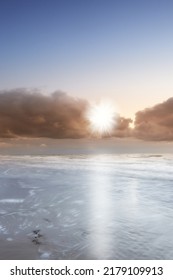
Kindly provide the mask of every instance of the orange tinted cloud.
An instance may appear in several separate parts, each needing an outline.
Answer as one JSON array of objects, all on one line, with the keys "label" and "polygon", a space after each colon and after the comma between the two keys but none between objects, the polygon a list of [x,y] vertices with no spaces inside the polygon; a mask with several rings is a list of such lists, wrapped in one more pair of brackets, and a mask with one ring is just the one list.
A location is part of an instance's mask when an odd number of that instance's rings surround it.
[{"label": "orange tinted cloud", "polygon": [[[86,111],[89,107],[89,103],[83,99],[78,99],[71,97],[64,93],[60,92],[55,92],[47,97],[37,91],[29,91],[25,89],[16,89],[9,91],[0,91],[0,137],[8,138],[21,137],[28,137],[35,138],[40,137],[55,138],[70,138],[74,139],[78,138],[93,137],[89,128],[89,124],[86,118]],[[132,120],[117,116],[117,124],[112,135],[108,136],[123,137],[130,136],[129,124]]]},{"label": "orange tinted cloud", "polygon": [[87,133],[86,128],[86,121],[83,116],[83,111],[85,111],[88,105],[87,101],[73,98],[61,92],[56,92],[49,96],[45,96],[37,92],[30,92],[24,89],[18,89],[20,90],[2,91],[0,93],[0,137],[4,137],[11,138],[20,136],[27,137],[37,137],[60,138],[80,138],[85,137]]},{"label": "orange tinted cloud", "polygon": [[134,134],[134,136],[141,139],[148,140],[162,141],[166,140],[168,141],[173,140],[173,98],[171,98],[166,101],[162,103],[155,105],[154,107],[148,108],[142,111],[137,112],[136,115]]},{"label": "orange tinted cloud", "polygon": [[[89,128],[89,124],[86,118],[86,112],[90,106],[87,100],[72,97],[62,92],[55,92],[48,96],[43,95],[37,91],[29,91],[25,89],[15,89],[17,90],[5,91],[0,91],[0,138],[7,138],[24,137],[37,138],[44,137],[48,138],[61,139],[69,138],[73,139],[82,138],[94,137]],[[136,113],[136,117],[134,129],[130,128],[131,119],[125,118],[121,116],[117,116],[116,125],[111,135],[104,135],[104,137],[131,137],[145,140],[160,141],[173,141],[173,97],[164,102],[153,107],[145,109]]]}]

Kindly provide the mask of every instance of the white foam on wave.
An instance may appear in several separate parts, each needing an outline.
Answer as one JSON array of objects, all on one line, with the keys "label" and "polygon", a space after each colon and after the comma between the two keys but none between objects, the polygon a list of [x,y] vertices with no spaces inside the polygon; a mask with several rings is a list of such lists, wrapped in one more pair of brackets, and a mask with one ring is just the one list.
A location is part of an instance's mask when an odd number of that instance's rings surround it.
[{"label": "white foam on wave", "polygon": [[0,203],[23,203],[24,201],[24,199],[2,199],[1,198]]},{"label": "white foam on wave", "polygon": [[13,242],[13,239],[9,237],[9,238],[6,239],[6,240],[11,242],[12,240]]}]

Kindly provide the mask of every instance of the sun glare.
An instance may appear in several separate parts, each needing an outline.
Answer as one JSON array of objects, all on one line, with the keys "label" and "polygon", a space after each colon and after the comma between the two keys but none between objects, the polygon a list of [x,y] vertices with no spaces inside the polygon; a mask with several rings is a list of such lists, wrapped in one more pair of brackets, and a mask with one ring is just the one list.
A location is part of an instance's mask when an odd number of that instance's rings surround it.
[{"label": "sun glare", "polygon": [[115,111],[115,110],[111,104],[107,103],[100,103],[94,106],[91,106],[87,114],[87,118],[90,124],[90,128],[92,132],[92,133],[100,135],[108,134],[112,134],[111,133],[113,129],[116,124],[116,118],[117,114]]}]

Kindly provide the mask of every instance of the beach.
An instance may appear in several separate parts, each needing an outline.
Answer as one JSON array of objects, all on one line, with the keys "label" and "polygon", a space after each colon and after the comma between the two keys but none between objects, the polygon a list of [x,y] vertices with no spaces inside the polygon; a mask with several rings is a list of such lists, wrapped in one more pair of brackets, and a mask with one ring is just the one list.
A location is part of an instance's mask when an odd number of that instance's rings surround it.
[{"label": "beach", "polygon": [[81,259],[173,259],[173,241],[172,237],[173,227],[173,157],[169,154],[154,154],[84,155],[75,155],[35,156],[0,156],[0,259],[60,259],[76,260]]}]

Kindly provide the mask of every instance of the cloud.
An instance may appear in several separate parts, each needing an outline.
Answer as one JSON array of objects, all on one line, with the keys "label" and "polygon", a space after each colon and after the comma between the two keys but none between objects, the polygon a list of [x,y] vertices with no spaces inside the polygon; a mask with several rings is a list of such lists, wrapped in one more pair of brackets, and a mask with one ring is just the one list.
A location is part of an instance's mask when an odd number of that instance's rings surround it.
[{"label": "cloud", "polygon": [[80,138],[85,137],[87,133],[86,128],[87,124],[82,112],[85,111],[88,105],[87,101],[80,99],[73,98],[62,92],[55,92],[49,96],[42,95],[36,91],[29,91],[25,89],[15,89],[17,90],[5,91],[0,91],[0,137],[11,138],[20,136],[25,137],[37,137],[60,138]]},{"label": "cloud", "polygon": [[[91,138],[95,137],[90,130],[90,125],[86,117],[86,112],[89,108],[90,104],[87,100],[72,97],[60,91],[55,92],[50,95],[44,95],[36,90],[18,89],[7,91],[0,91],[0,138],[13,138],[17,139],[21,137],[22,139],[26,138],[40,138],[42,137],[56,139],[70,139]],[[124,138],[128,137],[152,141],[173,141],[173,97],[164,102],[143,110],[136,113],[136,117],[134,125],[134,129],[130,128],[131,119],[120,116],[117,116],[116,125],[111,135],[103,135],[103,138],[112,137]],[[43,149],[44,144],[40,145]],[[1,142],[1,148],[3,145]]]},{"label": "cloud", "polygon": [[119,116],[117,120],[117,124],[114,131],[113,136],[122,138],[127,137],[131,137],[132,135],[132,130],[129,126],[131,125],[129,124],[133,122],[132,119],[128,118],[121,117]]},{"label": "cloud", "polygon": [[162,103],[155,105],[154,107],[148,108],[142,111],[137,112],[136,114],[135,127],[133,135],[137,138],[144,139],[144,140],[161,141],[172,141],[173,139],[173,98],[171,98],[166,101]]},{"label": "cloud", "polygon": [[[94,137],[91,133],[89,124],[86,118],[86,112],[90,106],[87,100],[72,97],[60,91],[55,92],[48,96],[40,93],[36,90],[31,91],[24,89],[16,89],[8,91],[0,91],[0,138],[14,138],[23,137],[38,138],[42,137],[60,139],[70,138],[72,139]],[[129,124],[132,120],[117,116],[117,123],[112,136],[119,137],[123,137],[130,136]]]}]

